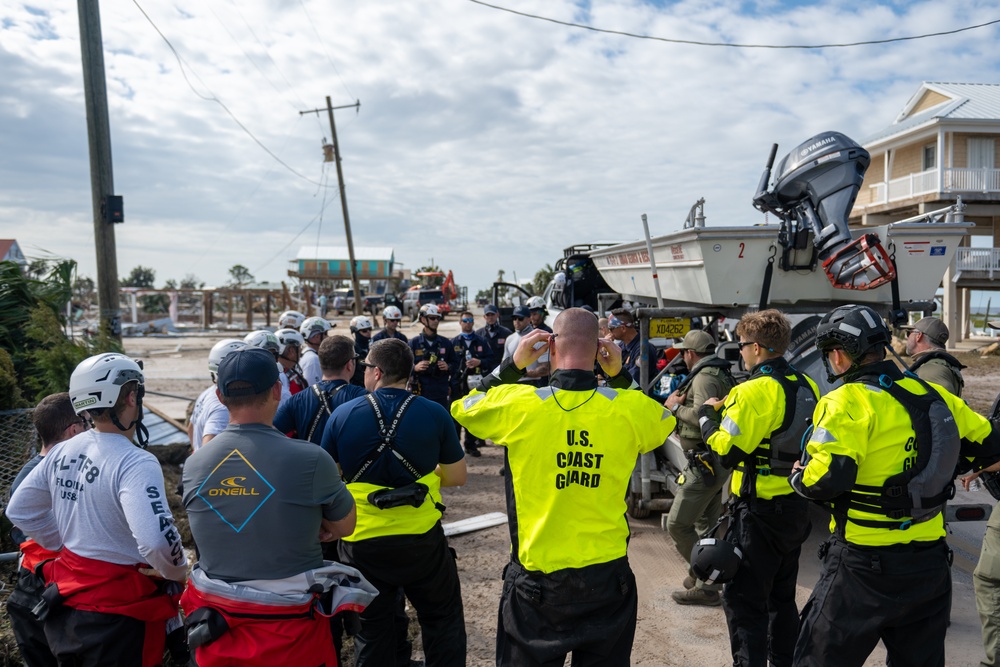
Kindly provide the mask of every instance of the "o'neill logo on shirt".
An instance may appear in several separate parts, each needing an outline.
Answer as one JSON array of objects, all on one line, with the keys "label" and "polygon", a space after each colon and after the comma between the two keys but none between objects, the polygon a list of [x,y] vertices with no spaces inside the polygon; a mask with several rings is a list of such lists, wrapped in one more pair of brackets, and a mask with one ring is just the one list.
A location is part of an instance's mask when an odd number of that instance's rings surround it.
[{"label": "o'neill logo on shirt", "polygon": [[196,495],[204,501],[223,521],[239,533],[274,493],[274,488],[268,481],[239,450],[234,449],[220,461],[198,488]]},{"label": "o'neill logo on shirt", "polygon": [[240,476],[235,476],[224,479],[219,482],[219,488],[212,488],[208,489],[208,496],[237,496],[241,495],[256,496],[261,495],[253,487],[247,488],[242,485],[246,480],[246,477]]}]

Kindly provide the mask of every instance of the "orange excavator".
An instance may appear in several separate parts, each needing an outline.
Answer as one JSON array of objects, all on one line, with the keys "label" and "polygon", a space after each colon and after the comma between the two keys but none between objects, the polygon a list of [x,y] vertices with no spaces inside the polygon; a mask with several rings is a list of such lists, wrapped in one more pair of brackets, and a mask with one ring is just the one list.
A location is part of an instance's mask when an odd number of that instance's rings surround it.
[{"label": "orange excavator", "polygon": [[415,275],[419,278],[445,278],[440,288],[427,285],[415,285],[409,288],[409,292],[418,290],[423,291],[440,289],[442,298],[440,303],[438,303],[438,308],[443,315],[450,313],[450,302],[458,299],[459,293],[453,277],[453,273],[450,269],[447,273],[440,271],[426,272],[417,272]]}]

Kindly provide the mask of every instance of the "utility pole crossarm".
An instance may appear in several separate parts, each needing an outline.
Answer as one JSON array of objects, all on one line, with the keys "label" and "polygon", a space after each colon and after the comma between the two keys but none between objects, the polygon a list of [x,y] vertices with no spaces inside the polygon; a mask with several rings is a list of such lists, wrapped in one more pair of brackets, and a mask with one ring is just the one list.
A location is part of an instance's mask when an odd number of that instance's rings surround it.
[{"label": "utility pole crossarm", "polygon": [[[354,108],[360,109],[360,100],[353,104],[334,107],[330,97],[326,96],[327,105],[325,109],[328,113],[332,136],[335,163],[338,179],[340,196],[344,221],[349,258],[352,288],[354,296],[354,315],[360,315],[362,311],[362,297],[357,272],[352,235],[346,198],[346,193],[342,170],[341,161],[333,111],[337,109]],[[311,113],[321,113],[324,109],[316,109],[305,111],[300,111],[300,115]]]}]

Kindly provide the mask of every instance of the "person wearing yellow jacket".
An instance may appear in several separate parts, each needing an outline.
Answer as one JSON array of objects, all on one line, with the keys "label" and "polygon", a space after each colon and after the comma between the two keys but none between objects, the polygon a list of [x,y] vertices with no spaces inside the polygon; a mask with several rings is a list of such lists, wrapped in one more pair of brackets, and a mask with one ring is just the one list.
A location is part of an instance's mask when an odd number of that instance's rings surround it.
[{"label": "person wearing yellow jacket", "polygon": [[340,405],[330,417],[324,433],[323,446],[337,462],[357,507],[357,524],[353,533],[342,538],[338,548],[341,562],[357,568],[380,592],[360,616],[361,626],[355,637],[355,667],[382,667],[397,664],[400,621],[395,614],[397,593],[401,588],[416,610],[427,667],[458,667],[466,665],[467,636],[455,552],[450,548],[440,522],[443,510],[441,488],[464,485],[467,473],[465,458],[451,418],[441,404],[410,393],[405,389],[413,366],[413,353],[405,342],[392,338],[372,343],[365,359],[358,362],[364,370],[366,387],[372,393]]},{"label": "person wearing yellow jacket", "polygon": [[823,317],[817,328],[817,343],[832,382],[841,378],[845,382],[822,398],[814,414],[814,427],[802,461],[789,479],[794,490],[805,497],[832,507],[831,537],[822,547],[823,570],[804,611],[794,657],[796,666],[862,665],[879,640],[885,644],[889,665],[945,665],[944,645],[951,600],[950,555],[942,512],[945,501],[953,495],[956,470],[961,460],[969,458],[978,470],[1000,459],[1000,438],[990,421],[971,410],[962,400],[940,387],[901,370],[884,356],[892,338],[882,318],[868,306],[839,307]]},{"label": "person wearing yellow jacket", "polygon": [[[598,340],[598,319],[585,309],[565,309],[554,321],[553,333],[535,329],[521,339],[514,354],[462,400],[452,403],[452,416],[471,432],[504,447],[508,474],[505,478],[512,558],[506,568],[498,618],[496,664],[523,667],[563,664],[567,653],[573,654],[573,664],[628,667],[636,625],[637,597],[635,579],[627,560],[628,529],[625,496],[637,456],[661,446],[677,423],[671,412],[639,391],[629,390],[635,384],[622,366],[620,349],[612,341]],[[516,382],[530,364],[547,351],[550,355],[551,384],[541,388]],[[609,379],[609,386],[599,387],[594,371],[595,357]]]},{"label": "person wearing yellow jacket", "polygon": [[[708,399],[699,411],[703,438],[725,467],[734,469],[731,485],[732,505],[730,526],[725,538],[743,553],[743,564],[723,589],[722,598],[730,633],[733,664],[740,667],[775,665],[779,667],[791,666],[799,619],[795,596],[800,550],[810,531],[807,502],[793,492],[787,478],[798,455],[818,397],[817,387],[810,378],[790,366],[783,356],[790,342],[791,326],[784,313],[771,309],[745,315],[736,326],[740,352],[751,377],[731,390],[725,399]],[[717,410],[722,405],[721,424],[717,422]]]}]

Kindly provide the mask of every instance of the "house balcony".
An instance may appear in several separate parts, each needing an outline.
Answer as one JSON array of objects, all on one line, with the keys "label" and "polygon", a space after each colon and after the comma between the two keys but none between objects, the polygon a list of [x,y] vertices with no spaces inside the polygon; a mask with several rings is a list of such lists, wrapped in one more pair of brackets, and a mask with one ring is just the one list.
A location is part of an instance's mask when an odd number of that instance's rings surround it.
[{"label": "house balcony", "polygon": [[959,277],[959,282],[973,281],[977,282],[984,281],[992,281],[1000,276],[1000,248],[957,248],[955,256],[955,269]]},{"label": "house balcony", "polygon": [[869,201],[858,203],[869,205],[883,205],[927,195],[950,194],[967,196],[977,194],[989,199],[1000,199],[1000,169],[970,168],[944,168],[942,189],[938,189],[938,169],[931,169],[888,181],[870,184]]}]

